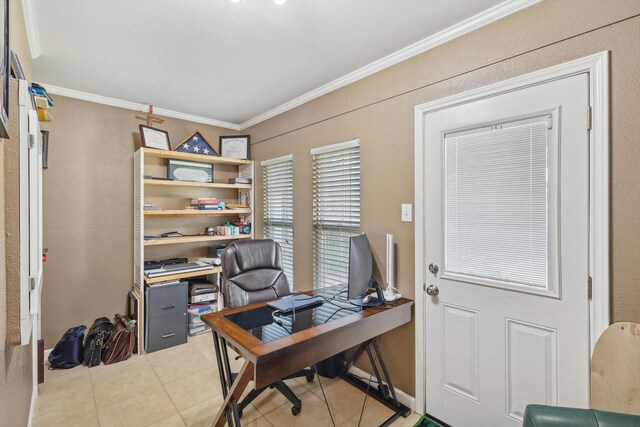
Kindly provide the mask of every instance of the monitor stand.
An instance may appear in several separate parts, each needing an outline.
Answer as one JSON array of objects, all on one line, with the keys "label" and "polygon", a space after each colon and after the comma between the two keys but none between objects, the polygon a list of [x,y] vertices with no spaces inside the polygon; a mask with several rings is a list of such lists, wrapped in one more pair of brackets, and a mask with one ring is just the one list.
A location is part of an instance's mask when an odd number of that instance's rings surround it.
[{"label": "monitor stand", "polygon": [[349,298],[349,302],[354,305],[361,307],[375,307],[381,305],[386,302],[382,288],[376,281],[372,279],[370,284],[375,290],[377,298],[370,298],[368,302],[363,301],[366,295],[361,296],[352,298]]},{"label": "monitor stand", "polygon": [[365,296],[361,296],[361,297],[350,298],[349,301],[352,305],[365,308],[368,307],[374,307],[378,306],[382,304],[377,298],[371,298],[366,304],[363,300]]}]

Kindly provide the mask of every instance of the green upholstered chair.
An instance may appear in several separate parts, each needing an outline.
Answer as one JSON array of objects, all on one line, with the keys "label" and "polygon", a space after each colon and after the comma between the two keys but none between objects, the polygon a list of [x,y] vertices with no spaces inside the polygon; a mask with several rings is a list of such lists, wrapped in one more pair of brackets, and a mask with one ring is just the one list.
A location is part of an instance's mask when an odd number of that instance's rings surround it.
[{"label": "green upholstered chair", "polygon": [[591,409],[581,409],[540,405],[527,405],[524,416],[523,427],[632,427],[636,427],[640,426],[640,415],[633,415],[602,411]]}]

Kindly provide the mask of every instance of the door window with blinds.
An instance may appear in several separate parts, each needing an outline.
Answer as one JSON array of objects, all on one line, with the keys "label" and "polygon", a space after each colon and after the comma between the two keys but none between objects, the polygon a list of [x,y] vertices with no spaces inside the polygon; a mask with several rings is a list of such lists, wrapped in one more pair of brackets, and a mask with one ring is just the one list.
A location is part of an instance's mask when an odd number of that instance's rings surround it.
[{"label": "door window with blinds", "polygon": [[358,139],[344,142],[311,150],[313,165],[313,227],[314,287],[319,288],[348,282],[349,238],[360,233],[360,148]]},{"label": "door window with blinds", "polygon": [[473,283],[538,293],[556,293],[554,274],[555,269],[556,237],[556,149],[552,114],[538,117],[508,122],[444,135],[444,248],[445,262],[443,278],[449,277]]},{"label": "door window with blinds", "polygon": [[293,266],[294,259],[293,254],[293,157],[290,155],[264,161],[261,164],[263,171],[263,222],[264,238],[272,239],[280,244],[282,251],[283,269],[291,288],[293,288],[294,273]]}]

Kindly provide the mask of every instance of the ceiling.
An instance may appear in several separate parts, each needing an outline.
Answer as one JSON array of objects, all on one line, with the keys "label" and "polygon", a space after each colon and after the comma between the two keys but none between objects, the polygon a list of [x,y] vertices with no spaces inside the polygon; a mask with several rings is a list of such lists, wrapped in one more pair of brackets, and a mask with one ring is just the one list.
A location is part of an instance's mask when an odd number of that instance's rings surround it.
[{"label": "ceiling", "polygon": [[235,124],[244,123],[419,41],[438,33],[499,4],[502,0],[291,0],[280,7],[271,0],[247,0],[236,3],[228,0],[37,0],[32,2],[41,55],[33,60],[34,80],[46,84],[102,96],[138,103]]}]

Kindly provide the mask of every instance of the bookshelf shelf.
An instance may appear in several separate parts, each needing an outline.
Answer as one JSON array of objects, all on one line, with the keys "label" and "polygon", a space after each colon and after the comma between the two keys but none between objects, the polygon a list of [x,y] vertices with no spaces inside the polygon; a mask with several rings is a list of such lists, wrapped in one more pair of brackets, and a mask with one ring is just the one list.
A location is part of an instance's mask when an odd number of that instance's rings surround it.
[{"label": "bookshelf shelf", "polygon": [[253,238],[251,234],[247,235],[223,236],[196,236],[174,237],[161,238],[154,240],[148,240],[144,242],[144,247],[150,246],[171,245],[175,244],[198,243],[216,241],[229,240],[244,239],[248,239]]},{"label": "bookshelf shelf", "polygon": [[246,208],[248,209],[216,210],[162,210],[156,211],[152,210],[143,212],[145,217],[160,217],[181,216],[202,217],[206,217],[213,216],[211,217],[230,216],[247,215],[252,213],[252,209]]},{"label": "bookshelf shelf", "polygon": [[158,283],[173,280],[185,279],[190,278],[211,274],[220,273],[222,272],[222,268],[218,266],[213,268],[209,270],[205,270],[190,272],[179,273],[160,277],[150,278],[146,278],[145,280],[148,285],[152,285]]},{"label": "bookshelf shelf", "polygon": [[144,179],[144,185],[149,186],[185,187],[209,188],[222,189],[252,189],[252,184],[235,184],[213,183],[185,182],[187,181],[175,181],[152,179]]},{"label": "bookshelf shelf", "polygon": [[149,148],[142,148],[144,155],[148,158],[157,158],[181,160],[212,164],[223,164],[240,166],[241,165],[251,165],[253,162],[249,160],[241,160],[232,158],[218,157],[171,151],[160,150]]}]

